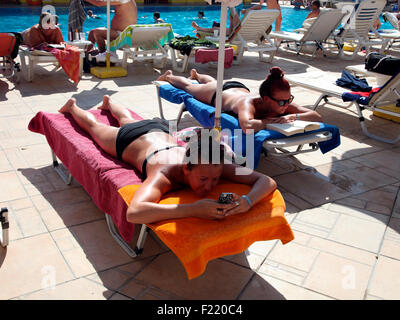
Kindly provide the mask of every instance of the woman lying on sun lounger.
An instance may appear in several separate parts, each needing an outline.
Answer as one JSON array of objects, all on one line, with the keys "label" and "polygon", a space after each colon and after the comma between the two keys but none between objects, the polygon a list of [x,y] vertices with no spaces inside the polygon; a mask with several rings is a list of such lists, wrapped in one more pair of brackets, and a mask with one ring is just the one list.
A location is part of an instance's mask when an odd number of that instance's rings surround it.
[{"label": "woman lying on sun lounger", "polygon": [[[136,192],[127,211],[127,222],[144,224],[168,219],[188,217],[198,217],[210,219],[222,219],[227,216],[248,211],[252,206],[277,188],[274,180],[260,173],[240,167],[240,170],[248,170],[247,174],[238,175],[238,166],[224,161],[224,149],[221,144],[211,143],[213,138],[209,136],[208,142],[204,143],[204,139],[191,139],[186,147],[176,146],[176,140],[170,134],[168,126],[161,119],[135,121],[129,111],[111,102],[109,96],[104,96],[102,105],[98,109],[108,110],[119,122],[120,128],[106,125],[97,121],[91,113],[83,110],[76,105],[75,99],[70,99],[58,112],[71,114],[80,127],[85,130],[104,151],[116,158],[132,165],[143,173],[144,179],[143,183]],[[203,199],[191,204],[167,205],[157,203],[166,192],[188,186],[198,195],[204,196],[216,186],[220,178],[243,184],[251,185],[253,189],[246,195],[240,197],[233,193],[233,203],[223,204],[211,199]]]},{"label": "woman lying on sun lounger", "polygon": [[[295,99],[291,94],[289,82],[283,76],[283,71],[278,67],[274,67],[270,69],[270,73],[260,86],[259,91],[259,95],[251,93],[249,89],[242,83],[235,81],[229,81],[225,82],[222,88],[222,111],[230,113],[238,118],[242,130],[247,133],[250,128],[256,132],[266,128],[267,123],[285,123],[299,120],[322,122],[322,118],[317,112],[298,105],[291,102]],[[215,106],[217,82],[213,77],[204,74],[200,74],[193,68],[190,73],[190,77],[176,76],[169,70],[158,78],[159,81],[167,81],[175,87],[183,90],[189,93],[196,99],[204,103]],[[192,80],[197,80],[199,84],[193,82]]]}]

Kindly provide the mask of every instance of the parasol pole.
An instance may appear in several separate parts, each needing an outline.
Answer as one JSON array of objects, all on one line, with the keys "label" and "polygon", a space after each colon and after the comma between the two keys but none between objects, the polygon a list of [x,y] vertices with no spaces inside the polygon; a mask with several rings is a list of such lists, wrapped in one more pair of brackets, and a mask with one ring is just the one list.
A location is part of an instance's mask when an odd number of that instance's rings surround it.
[{"label": "parasol pole", "polygon": [[216,98],[216,102],[215,109],[216,107],[214,126],[220,133],[221,130],[221,120],[222,98],[222,88],[224,76],[224,71],[225,49],[226,28],[227,14],[227,3],[221,3],[220,25],[219,40],[218,60],[217,69],[217,83]]},{"label": "parasol pole", "polygon": [[107,39],[106,56],[106,68],[110,68],[110,0],[107,0]]}]

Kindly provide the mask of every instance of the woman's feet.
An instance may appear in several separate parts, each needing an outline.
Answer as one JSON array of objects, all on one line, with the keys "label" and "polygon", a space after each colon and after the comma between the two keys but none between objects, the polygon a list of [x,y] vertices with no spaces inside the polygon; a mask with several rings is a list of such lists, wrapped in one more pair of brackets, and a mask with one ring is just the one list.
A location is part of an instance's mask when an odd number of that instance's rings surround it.
[{"label": "woman's feet", "polygon": [[157,78],[157,81],[167,81],[168,83],[168,76],[172,75],[172,71],[171,70],[167,70],[165,73]]},{"label": "woman's feet", "polygon": [[196,81],[200,80],[198,78],[198,73],[196,69],[192,69],[191,68],[190,73],[189,79],[192,80],[198,80]]},{"label": "woman's feet", "polygon": [[71,107],[75,105],[76,103],[76,99],[74,98],[70,98],[65,104],[63,107],[58,110],[58,112],[63,113],[70,113],[71,109]]},{"label": "woman's feet", "polygon": [[110,108],[110,96],[106,95],[104,95],[103,98],[102,106],[101,104],[97,109],[105,110],[109,110]]}]

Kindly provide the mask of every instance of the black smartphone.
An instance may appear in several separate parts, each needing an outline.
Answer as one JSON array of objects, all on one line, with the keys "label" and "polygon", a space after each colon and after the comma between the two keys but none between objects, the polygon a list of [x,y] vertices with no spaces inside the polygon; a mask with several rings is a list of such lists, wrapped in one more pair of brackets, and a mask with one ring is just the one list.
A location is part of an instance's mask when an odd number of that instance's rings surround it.
[{"label": "black smartphone", "polygon": [[219,195],[218,203],[222,203],[226,204],[233,203],[233,194],[231,193],[221,193],[220,197]]}]

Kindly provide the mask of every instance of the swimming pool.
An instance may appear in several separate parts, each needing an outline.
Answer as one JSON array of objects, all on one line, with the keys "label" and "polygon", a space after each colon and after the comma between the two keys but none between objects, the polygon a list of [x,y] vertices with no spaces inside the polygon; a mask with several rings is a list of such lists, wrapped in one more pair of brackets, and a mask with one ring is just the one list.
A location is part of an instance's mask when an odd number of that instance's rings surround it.
[{"label": "swimming pool", "polygon": [[[194,19],[201,27],[211,27],[214,20],[219,22],[220,14],[220,6],[138,6],[138,24],[144,24],[153,23],[153,13],[156,11],[160,12],[161,18],[166,22],[172,24],[174,33],[181,35],[194,35],[191,23]],[[41,7],[18,7],[14,8],[2,8],[0,11],[0,20],[1,18],[0,32],[20,32],[25,29],[30,27],[38,22],[41,11]],[[282,7],[282,13],[283,19],[281,29],[287,31],[292,31],[301,27],[304,20],[310,11],[303,9],[297,9],[290,7]],[[85,6],[86,11],[90,8],[100,19],[87,18],[84,23],[83,29],[87,36],[88,32],[94,28],[106,26],[106,7],[101,7]],[[56,13],[59,17],[59,22],[64,38],[68,40],[68,8],[64,7],[56,7]],[[393,29],[389,23],[384,23],[381,17],[382,29]],[[197,16],[198,11],[204,11],[205,15],[205,19],[198,19]]]}]

